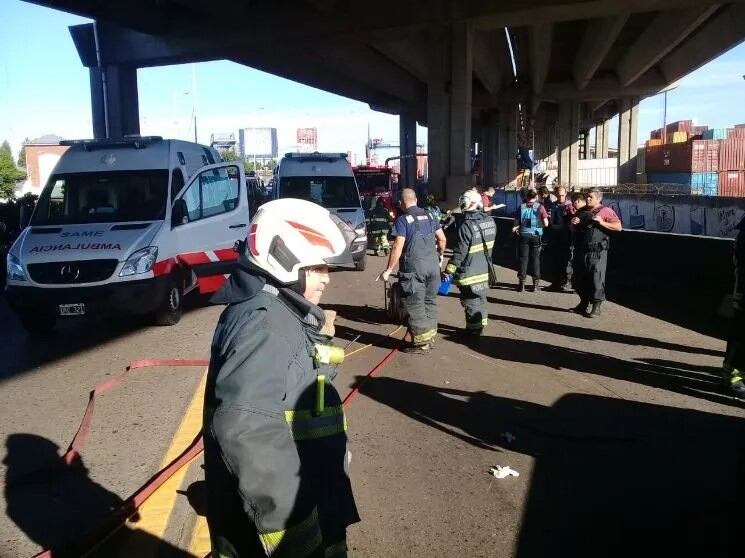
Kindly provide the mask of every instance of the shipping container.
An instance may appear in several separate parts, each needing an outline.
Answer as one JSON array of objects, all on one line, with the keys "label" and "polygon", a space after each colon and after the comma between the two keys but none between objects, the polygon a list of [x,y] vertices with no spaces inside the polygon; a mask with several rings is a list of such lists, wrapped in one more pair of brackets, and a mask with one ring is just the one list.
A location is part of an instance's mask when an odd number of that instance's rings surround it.
[{"label": "shipping container", "polygon": [[691,142],[692,159],[691,164],[691,171],[695,173],[708,172],[715,172],[719,171],[720,146],[721,142],[716,140],[696,140]]},{"label": "shipping container", "polygon": [[730,138],[722,141],[720,146],[719,171],[726,171],[745,170],[745,139]]},{"label": "shipping container", "polygon": [[679,184],[690,185],[692,180],[692,173],[676,172],[647,172],[648,184]]},{"label": "shipping container", "polygon": [[690,173],[692,161],[692,147],[690,142],[685,143],[669,144],[647,147],[645,159],[647,172],[679,172]]},{"label": "shipping container", "polygon": [[688,141],[688,136],[689,136],[688,132],[682,131],[677,131],[679,132],[674,132],[669,140],[672,143],[682,143]]},{"label": "shipping container", "polygon": [[662,139],[662,128],[655,130],[653,130],[650,134],[650,139],[654,140],[657,139]]},{"label": "shipping container", "polygon": [[731,128],[727,130],[727,138],[740,139],[745,139],[745,128]]},{"label": "shipping container", "polygon": [[719,185],[719,195],[726,197],[745,197],[745,171],[739,170],[741,171],[726,171],[720,172]]},{"label": "shipping container", "polygon": [[663,140],[660,138],[656,139],[651,139],[646,141],[646,147],[655,146],[659,146],[663,145]]},{"label": "shipping container", "polygon": [[666,129],[668,139],[673,133],[681,131],[685,132],[689,132],[693,126],[692,120],[683,120],[667,124]]},{"label": "shipping container", "polygon": [[719,172],[695,172],[691,174],[691,192],[693,195],[712,196],[718,196],[719,187]]},{"label": "shipping container", "polygon": [[727,129],[723,128],[719,128],[715,129],[710,129],[703,132],[702,135],[703,139],[708,140],[722,140],[727,139]]},{"label": "shipping container", "polygon": [[[710,129],[709,128],[708,126],[693,126],[691,129],[691,134],[696,135],[702,134]],[[708,138],[703,138],[706,139]]]},{"label": "shipping container", "polygon": [[737,129],[741,129],[745,128],[745,123],[741,124],[739,124],[735,125],[736,130]]}]

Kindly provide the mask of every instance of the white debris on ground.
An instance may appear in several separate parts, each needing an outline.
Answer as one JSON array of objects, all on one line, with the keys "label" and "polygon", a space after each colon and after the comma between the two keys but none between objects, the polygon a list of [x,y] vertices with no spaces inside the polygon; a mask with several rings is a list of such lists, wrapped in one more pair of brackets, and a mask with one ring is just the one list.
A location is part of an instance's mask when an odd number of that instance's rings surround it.
[{"label": "white debris on ground", "polygon": [[498,479],[503,479],[509,476],[519,477],[519,473],[508,466],[503,467],[498,465],[489,469],[491,474]]}]

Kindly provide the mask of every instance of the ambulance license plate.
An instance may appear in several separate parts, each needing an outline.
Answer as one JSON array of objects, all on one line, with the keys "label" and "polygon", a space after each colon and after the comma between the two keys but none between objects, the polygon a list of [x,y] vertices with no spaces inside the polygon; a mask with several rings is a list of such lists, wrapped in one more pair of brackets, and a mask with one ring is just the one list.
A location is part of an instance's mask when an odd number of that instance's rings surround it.
[{"label": "ambulance license plate", "polygon": [[85,303],[77,303],[75,304],[63,304],[59,305],[59,310],[60,316],[78,316],[86,314]]}]

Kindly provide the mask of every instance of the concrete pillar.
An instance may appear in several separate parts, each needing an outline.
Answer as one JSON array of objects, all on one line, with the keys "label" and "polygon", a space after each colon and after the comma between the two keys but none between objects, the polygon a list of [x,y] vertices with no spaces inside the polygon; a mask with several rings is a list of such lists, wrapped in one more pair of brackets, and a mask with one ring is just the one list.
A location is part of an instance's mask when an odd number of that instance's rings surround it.
[{"label": "concrete pillar", "polygon": [[578,178],[579,124],[579,103],[571,101],[564,101],[559,104],[558,141],[558,175],[560,184],[570,187],[576,184]]},{"label": "concrete pillar", "polygon": [[93,130],[94,138],[117,137],[140,133],[139,118],[139,109],[137,83],[137,68],[131,66],[107,65],[102,68],[98,67],[89,68]]},{"label": "concrete pillar", "polygon": [[498,162],[498,137],[499,123],[497,111],[488,111],[483,114],[481,124],[482,130],[481,137],[482,141],[481,146],[482,160],[481,158],[482,170],[482,185],[486,187],[495,186],[498,182],[497,176]]},{"label": "concrete pillar", "polygon": [[448,89],[450,62],[450,54],[448,46],[449,34],[442,31],[433,29],[430,34],[430,38],[427,91],[427,129],[428,139],[427,143],[428,185],[429,192],[435,194],[439,200],[445,200],[445,184],[450,166],[450,150],[449,146],[450,124],[450,97]]},{"label": "concrete pillar", "polygon": [[498,158],[497,179],[497,183],[502,188],[515,179],[517,166],[516,156],[517,150],[517,138],[516,134],[517,120],[517,107],[510,105],[500,106],[498,121],[498,139],[497,154]]},{"label": "concrete pillar", "polygon": [[636,167],[639,97],[625,97],[620,100],[618,136],[618,180],[619,184],[626,183],[633,183],[636,179]]},{"label": "concrete pillar", "polygon": [[595,131],[595,158],[601,159],[602,158],[608,158],[609,136],[609,123],[606,119],[596,124]]},{"label": "concrete pillar", "polygon": [[399,116],[400,148],[400,166],[401,172],[400,185],[416,188],[417,176],[416,139],[416,119],[409,113],[404,113]]},{"label": "concrete pillar", "polygon": [[446,181],[446,202],[456,203],[462,192],[473,184],[471,155],[472,129],[472,95],[473,73],[473,33],[469,22],[459,22],[452,25],[451,42],[450,119],[450,159],[449,174]]}]

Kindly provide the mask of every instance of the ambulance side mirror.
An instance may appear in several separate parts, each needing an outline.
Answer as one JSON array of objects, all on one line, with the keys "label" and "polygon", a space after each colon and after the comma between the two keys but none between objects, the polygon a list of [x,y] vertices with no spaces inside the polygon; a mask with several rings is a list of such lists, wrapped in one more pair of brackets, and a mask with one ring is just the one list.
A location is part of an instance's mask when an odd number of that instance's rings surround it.
[{"label": "ambulance side mirror", "polygon": [[172,227],[174,228],[184,224],[188,222],[188,210],[186,202],[183,198],[178,198],[174,203],[172,209]]},{"label": "ambulance side mirror", "polygon": [[20,229],[23,230],[29,225],[34,208],[25,203],[21,203],[19,210],[19,221]]}]

